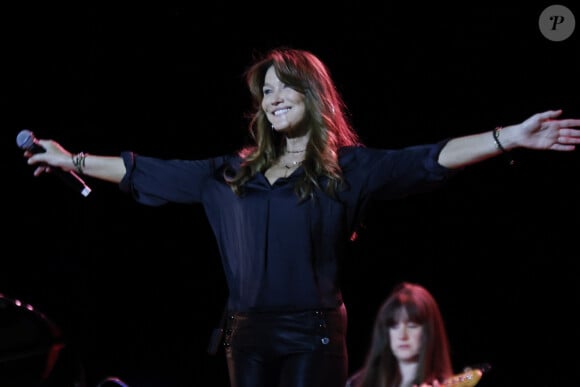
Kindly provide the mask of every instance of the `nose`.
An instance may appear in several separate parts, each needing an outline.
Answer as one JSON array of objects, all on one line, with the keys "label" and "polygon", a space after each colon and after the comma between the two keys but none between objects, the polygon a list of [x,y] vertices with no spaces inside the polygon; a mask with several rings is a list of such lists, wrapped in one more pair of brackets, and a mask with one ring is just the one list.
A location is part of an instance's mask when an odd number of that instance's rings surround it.
[{"label": "nose", "polygon": [[400,338],[402,339],[406,339],[408,338],[408,334],[407,327],[406,325],[403,325],[400,330]]},{"label": "nose", "polygon": [[277,105],[283,102],[284,99],[283,98],[282,93],[278,92],[280,91],[272,91],[268,96],[268,97],[270,104],[275,105]]},{"label": "nose", "polygon": [[271,104],[275,106],[280,104],[283,103],[283,99],[281,98],[274,98],[271,102]]}]

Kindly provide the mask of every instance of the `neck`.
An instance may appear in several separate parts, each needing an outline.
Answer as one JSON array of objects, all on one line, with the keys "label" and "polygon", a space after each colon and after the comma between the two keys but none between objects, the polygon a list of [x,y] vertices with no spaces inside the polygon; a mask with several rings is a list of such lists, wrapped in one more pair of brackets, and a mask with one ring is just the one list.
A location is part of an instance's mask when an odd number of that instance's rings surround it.
[{"label": "neck", "polygon": [[402,380],[401,381],[401,386],[411,386],[415,378],[418,366],[418,362],[399,362],[399,368],[401,375]]},{"label": "neck", "polygon": [[309,139],[309,133],[301,136],[295,137],[286,137],[286,145],[284,149],[284,153],[289,153],[293,154],[300,153],[304,153],[307,147]]}]

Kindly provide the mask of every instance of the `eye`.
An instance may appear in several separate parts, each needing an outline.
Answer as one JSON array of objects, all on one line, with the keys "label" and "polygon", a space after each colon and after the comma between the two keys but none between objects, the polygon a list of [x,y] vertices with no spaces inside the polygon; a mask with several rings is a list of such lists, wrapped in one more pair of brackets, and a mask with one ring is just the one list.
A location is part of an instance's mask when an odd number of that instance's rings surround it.
[{"label": "eye", "polygon": [[273,91],[269,88],[263,88],[263,95],[267,95],[271,93]]},{"label": "eye", "polygon": [[389,325],[388,326],[389,330],[392,330],[393,331],[398,329],[403,325],[399,322],[395,322],[397,323],[393,323]]}]

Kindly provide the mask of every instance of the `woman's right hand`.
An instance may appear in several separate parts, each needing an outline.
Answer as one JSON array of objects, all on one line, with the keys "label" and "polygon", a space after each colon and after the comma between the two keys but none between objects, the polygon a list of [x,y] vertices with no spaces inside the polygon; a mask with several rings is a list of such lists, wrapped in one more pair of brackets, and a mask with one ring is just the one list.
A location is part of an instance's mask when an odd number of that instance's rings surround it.
[{"label": "woman's right hand", "polygon": [[36,139],[36,144],[44,149],[45,152],[36,153],[26,149],[23,156],[27,158],[27,164],[37,166],[34,171],[34,176],[39,176],[44,173],[49,173],[52,168],[59,168],[67,172],[73,170],[74,166],[72,160],[72,154],[57,142],[53,140]]}]

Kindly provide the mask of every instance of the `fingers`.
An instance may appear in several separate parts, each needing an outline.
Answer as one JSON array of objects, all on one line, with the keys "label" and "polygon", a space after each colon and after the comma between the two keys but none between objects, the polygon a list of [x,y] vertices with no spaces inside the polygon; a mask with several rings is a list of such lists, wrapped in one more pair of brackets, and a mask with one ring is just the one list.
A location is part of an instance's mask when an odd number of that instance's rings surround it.
[{"label": "fingers", "polygon": [[34,176],[39,176],[43,174],[44,173],[50,173],[51,171],[51,170],[50,166],[44,165],[43,165],[36,168],[33,173]]},{"label": "fingers", "polygon": [[558,132],[559,137],[558,138],[558,142],[559,140],[560,142],[561,138],[565,138],[567,142],[568,141],[574,141],[574,143],[578,143],[576,141],[580,140],[580,129],[565,128],[561,128]]},{"label": "fingers", "polygon": [[52,140],[37,139],[37,143],[43,148],[46,149],[50,149],[48,148],[52,147]]},{"label": "fingers", "polygon": [[28,157],[27,162],[29,165],[33,165],[44,161],[38,159],[42,157],[42,155],[40,156],[32,153],[25,157]]},{"label": "fingers", "polygon": [[563,111],[562,109],[557,109],[559,110],[549,110],[539,114],[539,115],[542,120],[551,119],[555,118],[561,115]]},{"label": "fingers", "polygon": [[559,126],[561,129],[568,128],[580,127],[580,119],[563,119],[558,121],[559,125]]}]

